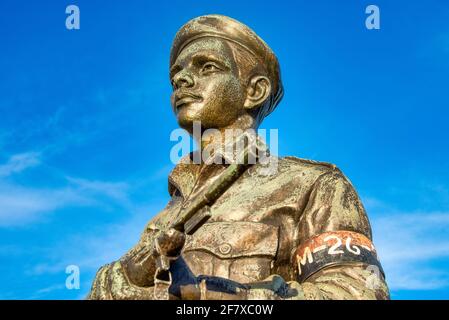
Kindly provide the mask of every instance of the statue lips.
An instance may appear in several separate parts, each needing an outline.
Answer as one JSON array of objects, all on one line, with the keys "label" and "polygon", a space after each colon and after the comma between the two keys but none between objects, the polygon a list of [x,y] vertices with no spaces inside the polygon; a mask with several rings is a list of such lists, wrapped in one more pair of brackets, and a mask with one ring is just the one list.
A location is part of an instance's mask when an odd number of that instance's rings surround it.
[{"label": "statue lips", "polygon": [[175,94],[175,96],[174,103],[177,110],[181,108],[181,107],[191,103],[196,102],[202,101],[202,97],[198,95],[188,92],[184,91],[180,91]]}]

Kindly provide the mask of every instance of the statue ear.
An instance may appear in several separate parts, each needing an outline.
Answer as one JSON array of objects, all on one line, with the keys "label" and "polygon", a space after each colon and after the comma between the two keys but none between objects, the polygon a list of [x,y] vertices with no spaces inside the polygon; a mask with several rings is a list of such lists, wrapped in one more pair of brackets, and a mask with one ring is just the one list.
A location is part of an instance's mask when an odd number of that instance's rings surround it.
[{"label": "statue ear", "polygon": [[264,76],[257,75],[251,78],[248,85],[247,90],[247,96],[244,104],[244,108],[251,109],[258,107],[264,103],[269,96],[271,92],[271,84],[268,78]]}]

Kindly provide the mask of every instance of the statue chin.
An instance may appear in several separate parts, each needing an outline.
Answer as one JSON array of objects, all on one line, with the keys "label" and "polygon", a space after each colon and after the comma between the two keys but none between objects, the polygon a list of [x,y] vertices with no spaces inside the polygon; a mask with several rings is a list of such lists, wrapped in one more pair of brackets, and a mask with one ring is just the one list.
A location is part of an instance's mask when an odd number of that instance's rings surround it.
[{"label": "statue chin", "polygon": [[199,122],[202,120],[198,117],[194,117],[186,115],[181,115],[183,116],[178,115],[177,118],[178,125],[183,129],[191,133],[193,132],[193,123],[198,121]]},{"label": "statue chin", "polygon": [[200,121],[199,117],[194,114],[190,113],[192,112],[187,112],[184,110],[181,111],[176,115],[177,121],[180,127],[188,131],[190,131],[192,130],[193,122],[196,121]]},{"label": "statue chin", "polygon": [[201,126],[201,130],[205,129],[214,128],[220,128],[220,124],[219,121],[213,121],[216,119],[208,119],[207,115],[200,111],[196,109],[192,109],[188,110],[181,110],[177,115],[177,121],[179,126],[184,129],[190,133],[194,132],[193,131],[194,123],[199,123]]}]

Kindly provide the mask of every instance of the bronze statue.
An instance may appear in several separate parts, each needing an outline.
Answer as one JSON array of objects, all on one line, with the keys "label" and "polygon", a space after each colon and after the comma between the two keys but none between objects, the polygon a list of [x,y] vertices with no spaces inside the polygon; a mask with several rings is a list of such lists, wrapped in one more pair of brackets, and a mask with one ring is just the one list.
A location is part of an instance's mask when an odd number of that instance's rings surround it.
[{"label": "bronze statue", "polygon": [[[172,105],[180,126],[192,134],[193,123],[199,122],[201,126],[200,150],[184,157],[169,175],[170,202],[146,227],[137,245],[124,255],[120,260],[104,266],[98,271],[88,299],[287,299],[292,300],[315,299],[389,299],[389,294],[383,272],[371,240],[371,228],[364,208],[351,183],[337,167],[331,164],[291,157],[275,158],[276,170],[267,175],[265,163],[248,161],[251,157],[257,159],[268,149],[260,139],[241,133],[248,129],[256,129],[266,116],[274,110],[283,96],[283,90],[277,58],[267,44],[245,25],[228,17],[217,15],[208,15],[192,19],[178,31],[173,43],[170,59],[170,77],[173,88]],[[235,141],[243,142],[243,152],[222,152],[225,142],[207,134],[209,128],[224,134],[226,130],[236,129]],[[191,160],[208,147],[211,151],[210,156],[199,163]]]}]

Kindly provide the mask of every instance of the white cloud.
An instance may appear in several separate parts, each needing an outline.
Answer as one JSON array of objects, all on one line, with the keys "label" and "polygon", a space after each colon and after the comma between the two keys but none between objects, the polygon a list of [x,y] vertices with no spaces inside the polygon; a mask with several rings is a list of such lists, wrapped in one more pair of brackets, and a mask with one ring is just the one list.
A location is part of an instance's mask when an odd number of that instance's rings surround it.
[{"label": "white cloud", "polygon": [[408,213],[400,212],[375,199],[368,199],[365,203],[370,214],[374,238],[374,242],[387,278],[387,282],[391,290],[429,290],[449,287],[449,274],[438,265],[438,260],[449,259],[449,238],[447,234],[449,227],[449,212],[412,212]]},{"label": "white cloud", "polygon": [[44,214],[66,206],[73,205],[79,206],[96,204],[95,200],[85,193],[84,194],[75,189],[68,188],[54,189],[38,189],[22,187],[11,184],[0,184],[0,227],[18,226],[33,222]]},{"label": "white cloud", "polygon": [[49,249],[49,255],[46,263],[36,265],[29,273],[36,275],[61,272],[66,266],[71,264],[79,266],[81,270],[95,270],[104,264],[118,259],[130,248],[137,242],[146,224],[150,220],[151,214],[149,208],[142,208],[135,212],[130,213],[129,220],[123,221],[113,224],[103,226],[96,228],[95,232],[74,234],[62,240],[53,248]]},{"label": "white cloud", "polygon": [[[32,185],[28,186],[15,182],[15,175],[21,173],[30,168],[43,165],[41,152],[26,152],[11,156],[4,164],[0,164],[0,227],[17,227],[32,223],[59,209],[70,207],[88,206],[108,209],[112,206],[119,206],[131,211],[133,207],[129,197],[132,192],[129,182],[114,182],[97,180],[68,176],[56,169],[45,165],[45,170],[49,170],[58,177],[60,186],[52,188],[40,188]],[[172,165],[159,168],[149,179],[134,182],[140,188],[150,181],[155,181],[167,176]]]},{"label": "white cloud", "polygon": [[449,287],[449,277],[446,272],[440,271],[430,268],[423,267],[418,269],[412,267],[404,266],[400,269],[389,268],[387,276],[387,282],[391,290],[435,290]]},{"label": "white cloud", "polygon": [[75,177],[61,176],[66,183],[61,186],[53,188],[43,188],[27,186],[22,185],[14,181],[15,175],[24,171],[30,168],[40,166],[42,156],[41,152],[26,152],[13,155],[3,164],[0,164],[0,227],[7,227],[24,225],[35,221],[49,213],[62,208],[74,206],[84,206],[107,207],[113,204],[119,205],[123,207],[130,207],[130,202],[128,198],[129,187],[127,183],[123,182],[115,182],[92,180]]},{"label": "white cloud", "polygon": [[110,182],[84,179],[80,178],[68,177],[66,179],[80,191],[89,193],[96,194],[104,195],[121,203],[124,205],[129,204],[128,195],[129,187],[128,183],[122,182]]},{"label": "white cloud", "polygon": [[21,172],[31,167],[35,167],[41,163],[40,155],[42,155],[38,152],[28,152],[14,155],[10,157],[6,164],[0,165],[0,177],[6,177],[11,175],[17,173]]},{"label": "white cloud", "polygon": [[41,257],[45,263],[35,265],[32,269],[27,272],[27,276],[41,276],[45,274],[62,274],[68,265],[77,265],[80,269],[80,275],[82,282],[79,298],[84,298],[89,290],[91,285],[92,278],[100,266],[117,260],[136,244],[147,222],[165,205],[161,202],[159,204],[147,205],[143,205],[132,209],[129,213],[129,218],[112,224],[99,226],[93,231],[88,233],[82,232],[60,240],[53,248],[47,248],[47,254]]},{"label": "white cloud", "polygon": [[70,207],[96,207],[106,209],[113,205],[117,205],[126,208],[130,207],[130,202],[128,198],[128,184],[120,182],[92,181],[86,179],[70,178],[69,183],[64,186],[56,188],[36,188],[21,186],[17,184],[11,183],[0,182],[0,227],[7,227],[23,225],[38,221],[41,218],[59,209]]}]

